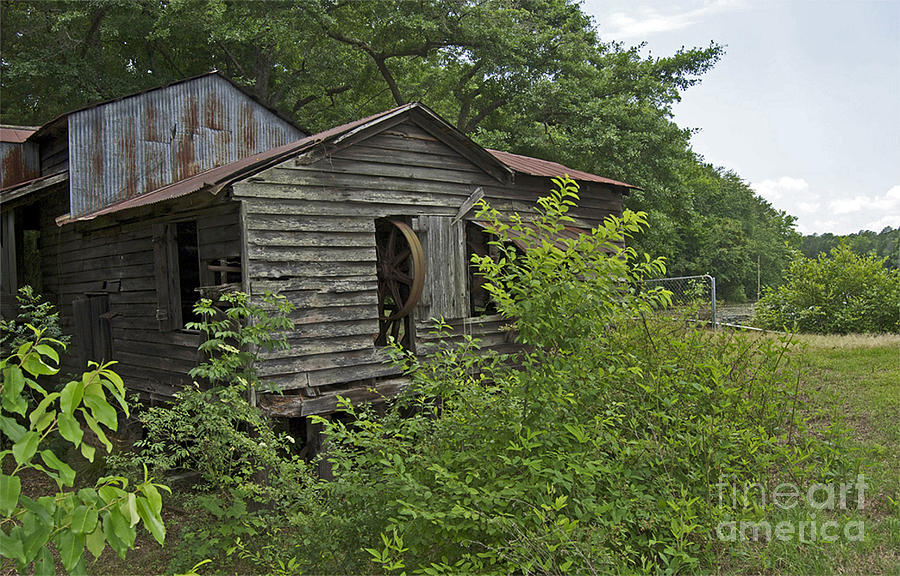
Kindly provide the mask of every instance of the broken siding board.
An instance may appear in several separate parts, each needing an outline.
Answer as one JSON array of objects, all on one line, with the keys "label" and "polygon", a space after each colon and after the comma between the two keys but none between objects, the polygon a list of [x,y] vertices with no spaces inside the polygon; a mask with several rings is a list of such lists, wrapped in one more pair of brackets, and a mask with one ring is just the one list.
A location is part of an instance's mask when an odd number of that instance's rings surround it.
[{"label": "broken siding board", "polygon": [[319,248],[344,247],[369,247],[373,246],[372,234],[367,230],[363,232],[348,232],[338,231],[298,233],[294,231],[279,230],[275,231],[267,231],[257,230],[248,241],[250,245],[270,247],[315,247]]},{"label": "broken siding board", "polygon": [[362,365],[328,369],[307,373],[309,386],[316,387],[348,382],[369,378],[381,378],[389,376],[395,376],[402,373],[401,369],[392,365],[378,364],[371,364],[369,365]]},{"label": "broken siding board", "polygon": [[273,280],[265,279],[254,279],[254,287],[258,290],[275,293],[294,292],[300,292],[312,290],[323,293],[336,293],[366,291],[375,289],[377,285],[377,278],[372,270],[368,275],[320,278],[297,277]]},{"label": "broken siding board", "polygon": [[364,319],[366,320],[335,321],[325,324],[318,323],[310,324],[296,324],[291,332],[285,333],[289,343],[295,339],[313,339],[355,335],[368,335],[373,341],[379,330],[379,323],[376,318]]},{"label": "broken siding board", "polygon": [[374,300],[363,305],[358,305],[352,306],[346,305],[312,308],[298,308],[291,312],[290,316],[295,326],[302,324],[323,323],[327,323],[335,321],[378,319],[378,313],[377,304]]},{"label": "broken siding board", "polygon": [[[285,215],[278,213],[273,214],[265,213],[252,213],[252,206],[247,209],[246,226],[249,230],[269,231],[314,232],[368,232],[374,234],[374,220],[359,218],[324,215],[313,218],[308,218]],[[255,233],[248,238],[248,242],[254,242]],[[245,205],[254,201],[245,201]]]},{"label": "broken siding board", "polygon": [[262,261],[250,259],[248,265],[252,279],[284,279],[304,277],[311,278],[343,277],[348,276],[366,276],[374,272],[374,262],[320,262],[313,266],[308,263],[300,262]]},{"label": "broken siding board", "polygon": [[282,169],[300,172],[318,172],[323,170],[321,164],[327,165],[327,171],[335,179],[355,179],[360,176],[371,178],[397,179],[470,185],[474,182],[481,180],[486,184],[492,181],[481,171],[462,171],[452,166],[444,167],[436,167],[417,165],[388,163],[364,160],[356,158],[355,150],[351,149],[347,150],[343,158],[329,157],[325,160],[308,165],[286,165]]},{"label": "broken siding board", "polygon": [[330,337],[326,336],[314,339],[304,338],[299,340],[287,339],[288,349],[267,352],[262,356],[267,359],[289,358],[318,355],[330,353],[340,353],[370,351],[373,347],[373,337],[368,333],[338,337]]},{"label": "broken siding board", "polygon": [[320,247],[274,246],[262,246],[251,244],[248,248],[248,255],[251,260],[262,260],[282,262],[300,262],[307,263],[313,268],[319,263],[340,262],[376,262],[375,246],[334,247],[336,246]]}]

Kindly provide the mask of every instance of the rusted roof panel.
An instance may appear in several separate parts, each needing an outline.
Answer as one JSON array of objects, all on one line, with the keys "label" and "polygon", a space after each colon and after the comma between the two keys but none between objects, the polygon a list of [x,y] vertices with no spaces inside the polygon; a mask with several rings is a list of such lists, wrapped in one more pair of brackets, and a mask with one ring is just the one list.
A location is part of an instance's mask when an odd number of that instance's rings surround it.
[{"label": "rusted roof panel", "polygon": [[40,166],[39,150],[36,144],[24,141],[24,139],[15,140],[11,138],[19,138],[21,135],[9,134],[0,139],[0,189],[8,187],[34,178],[39,176]]},{"label": "rusted roof panel", "polygon": [[559,163],[496,150],[487,149],[492,155],[517,172],[535,176],[550,177],[560,177],[567,174],[576,181],[582,181],[595,182],[632,189],[639,189],[638,187],[622,182],[567,167]]},{"label": "rusted roof panel", "polygon": [[0,142],[19,143],[23,142],[37,130],[37,127],[16,126],[6,125],[0,125]]},{"label": "rusted roof panel", "polygon": [[210,74],[67,114],[71,214],[76,216],[94,213],[116,204],[189,179],[201,173],[294,141],[303,136],[302,131],[252,100],[241,90],[219,74]]}]

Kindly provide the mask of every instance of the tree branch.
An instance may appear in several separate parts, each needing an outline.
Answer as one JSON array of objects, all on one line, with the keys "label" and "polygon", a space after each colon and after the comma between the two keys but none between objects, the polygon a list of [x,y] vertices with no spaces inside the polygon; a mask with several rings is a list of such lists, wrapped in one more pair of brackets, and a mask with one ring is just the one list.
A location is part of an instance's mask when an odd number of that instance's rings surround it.
[{"label": "tree branch", "polygon": [[466,123],[464,133],[470,133],[489,115],[501,107],[505,103],[505,99],[496,99],[485,107],[475,116]]}]

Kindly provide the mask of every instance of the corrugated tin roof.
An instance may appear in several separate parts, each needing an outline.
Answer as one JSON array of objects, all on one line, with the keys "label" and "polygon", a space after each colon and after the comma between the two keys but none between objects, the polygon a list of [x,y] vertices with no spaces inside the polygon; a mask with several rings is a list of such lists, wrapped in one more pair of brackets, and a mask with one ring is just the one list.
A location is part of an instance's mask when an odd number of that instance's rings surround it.
[{"label": "corrugated tin roof", "polygon": [[517,172],[535,176],[550,177],[560,177],[567,174],[574,180],[596,182],[633,189],[641,189],[636,186],[597,175],[567,167],[559,163],[491,149],[487,150],[505,164]]},{"label": "corrugated tin roof", "polygon": [[208,76],[218,76],[224,79],[234,86],[255,102],[304,133],[307,133],[296,125],[293,120],[279,112],[276,108],[270,106],[261,101],[258,97],[217,70],[186,78],[163,85],[111,99],[94,103],[62,114],[36,128],[33,135],[35,139],[40,138],[69,115],[130,98],[175,86]]},{"label": "corrugated tin roof", "polygon": [[4,125],[0,125],[0,142],[22,143],[38,129],[38,127]]},{"label": "corrugated tin roof", "polygon": [[152,204],[184,196],[205,189],[214,194],[243,177],[269,167],[332,138],[337,139],[376,122],[383,121],[418,105],[408,104],[330,129],[240,160],[205,171],[175,183],[112,205],[100,210],[75,217],[66,215],[56,219],[59,225],[77,221],[87,220],[128,209]]},{"label": "corrugated tin roof", "polygon": [[209,74],[200,77],[67,114],[68,162],[70,177],[70,213],[75,216],[92,213],[118,203],[187,179],[202,172],[293,142],[308,135],[254,101],[221,75]]}]

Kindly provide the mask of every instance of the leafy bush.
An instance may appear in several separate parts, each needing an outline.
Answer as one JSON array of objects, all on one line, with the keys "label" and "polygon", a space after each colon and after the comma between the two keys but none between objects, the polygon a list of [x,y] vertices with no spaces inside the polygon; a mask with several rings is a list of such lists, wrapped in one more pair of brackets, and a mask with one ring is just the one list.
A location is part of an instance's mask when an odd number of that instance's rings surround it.
[{"label": "leafy bush", "polygon": [[31,286],[24,286],[18,290],[16,297],[18,304],[18,313],[16,318],[11,320],[0,320],[0,343],[5,351],[16,349],[23,344],[33,340],[33,332],[31,327],[41,330],[44,338],[52,342],[57,342],[61,344],[50,344],[60,350],[69,343],[70,337],[64,334],[59,324],[59,314],[49,302],[44,301],[40,294],[36,293]]},{"label": "leafy bush", "polygon": [[[344,566],[314,565],[311,570],[441,573],[670,573],[709,570],[720,551],[709,538],[717,521],[728,512],[717,502],[715,484],[725,474],[735,482],[768,482],[771,469],[794,476],[841,474],[846,463],[826,444],[803,437],[802,424],[792,390],[794,372],[785,368],[787,342],[696,329],[689,323],[650,313],[667,302],[668,293],[632,288],[663,272],[663,263],[622,247],[624,240],[643,226],[643,215],[627,212],[561,249],[554,240],[577,196],[574,182],[566,179],[540,205],[538,221],[503,223],[496,212],[484,206],[479,216],[497,236],[498,258],[474,258],[501,313],[514,325],[523,351],[506,357],[481,349],[478,340],[466,337],[460,345],[442,344],[423,360],[395,350],[412,384],[382,417],[371,408],[342,405],[347,417],[319,421],[325,426],[334,479],[325,489],[335,549],[366,552],[370,567],[360,570],[361,558],[343,557]],[[507,241],[511,236],[523,239],[530,248],[520,254]]]},{"label": "leafy bush", "polygon": [[[64,568],[71,573],[85,573],[84,548],[98,558],[108,543],[122,558],[134,545],[137,524],[142,523],[161,545],[165,539],[165,529],[161,516],[162,499],[159,490],[167,487],[152,482],[147,475],[128,492],[128,480],[122,477],[103,477],[93,486],[75,490],[76,471],[50,448],[52,441],[59,438],[77,448],[86,459],[93,461],[96,448],[86,440],[91,433],[109,452],[113,447],[106,434],[118,428],[117,407],[128,415],[123,380],[106,364],[91,363],[90,369],[80,377],[65,384],[59,392],[49,392],[37,382],[38,378],[57,374],[58,350],[66,347],[61,341],[46,337],[41,329],[26,325],[32,332],[32,341],[21,343],[12,355],[0,361],[1,380],[0,389],[0,425],[5,443],[12,443],[11,448],[0,451],[3,472],[0,476],[0,555],[12,561],[20,572],[31,564],[35,574],[53,574],[55,566],[50,544],[56,548]],[[55,482],[58,492],[33,498],[22,492],[22,474],[27,471],[46,476]],[[25,396],[27,391],[41,400],[32,408]]]},{"label": "leafy bush", "polygon": [[246,293],[235,292],[221,296],[217,303],[205,298],[193,308],[201,320],[188,326],[202,332],[207,338],[200,348],[207,358],[190,373],[202,382],[179,392],[171,405],[152,407],[139,415],[145,430],[145,438],[136,444],[134,453],[117,457],[113,464],[132,471],[145,464],[157,473],[194,470],[201,478],[200,490],[188,497],[185,506],[196,514],[186,525],[171,568],[183,569],[202,559],[211,558],[221,563],[230,555],[239,556],[259,570],[267,570],[278,562],[269,547],[275,534],[289,524],[289,517],[311,509],[313,476],[304,461],[293,453],[293,437],[276,431],[272,423],[247,399],[257,390],[265,386],[258,374],[260,354],[287,345],[281,332],[292,325],[286,315],[292,307],[285,299],[266,295],[254,303]]},{"label": "leafy bush", "polygon": [[756,307],[756,323],[761,327],[773,329],[793,328],[803,332],[832,333],[873,332],[900,332],[900,271],[887,269],[883,259],[855,254],[848,245],[841,245],[814,259],[799,257],[791,264],[785,284],[766,292]]}]

